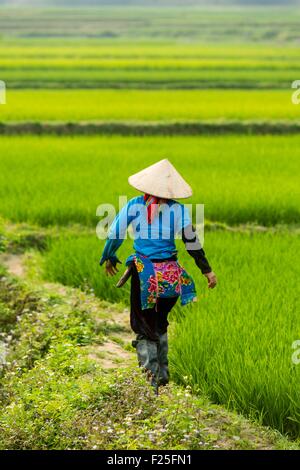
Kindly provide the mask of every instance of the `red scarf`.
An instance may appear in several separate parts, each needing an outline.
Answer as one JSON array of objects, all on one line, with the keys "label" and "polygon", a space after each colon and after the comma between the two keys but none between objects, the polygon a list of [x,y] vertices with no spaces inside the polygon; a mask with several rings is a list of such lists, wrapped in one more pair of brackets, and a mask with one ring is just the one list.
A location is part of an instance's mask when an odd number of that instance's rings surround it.
[{"label": "red scarf", "polygon": [[145,204],[147,208],[147,216],[148,224],[151,224],[158,210],[159,203],[159,199],[158,197],[147,194],[145,194],[144,197]]}]

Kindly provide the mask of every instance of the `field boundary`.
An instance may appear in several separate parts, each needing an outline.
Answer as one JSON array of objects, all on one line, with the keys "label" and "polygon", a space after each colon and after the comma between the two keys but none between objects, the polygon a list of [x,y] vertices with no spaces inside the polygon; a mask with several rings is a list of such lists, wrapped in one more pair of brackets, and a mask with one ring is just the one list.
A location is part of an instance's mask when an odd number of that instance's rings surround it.
[{"label": "field boundary", "polygon": [[110,135],[114,134],[123,135],[143,136],[160,135],[224,135],[228,134],[253,135],[265,135],[269,134],[274,135],[300,134],[300,121],[206,121],[152,122],[144,122],[105,121],[79,122],[20,122],[0,123],[0,135],[22,135],[26,134],[39,135]]},{"label": "field boundary", "polygon": [[167,90],[209,90],[213,89],[232,90],[267,90],[280,89],[285,90],[290,87],[290,82],[283,80],[277,80],[273,82],[263,81],[226,81],[211,79],[208,80],[200,79],[194,81],[190,80],[181,81],[169,80],[143,81],[136,80],[120,81],[93,81],[89,80],[73,81],[63,81],[59,80],[47,81],[29,80],[17,81],[9,80],[10,89],[18,90],[35,89],[62,90],[75,90],[79,88],[88,90],[99,89],[107,89],[158,90],[164,89]]}]

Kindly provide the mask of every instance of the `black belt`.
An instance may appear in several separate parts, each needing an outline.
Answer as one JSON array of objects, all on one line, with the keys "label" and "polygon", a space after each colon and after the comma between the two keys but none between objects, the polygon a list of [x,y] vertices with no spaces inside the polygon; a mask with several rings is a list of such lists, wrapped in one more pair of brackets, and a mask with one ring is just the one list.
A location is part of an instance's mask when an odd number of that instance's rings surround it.
[{"label": "black belt", "polygon": [[177,261],[177,256],[175,255],[173,256],[168,258],[158,259],[154,259],[150,258],[150,261],[153,262],[157,263],[161,262],[172,261]]}]

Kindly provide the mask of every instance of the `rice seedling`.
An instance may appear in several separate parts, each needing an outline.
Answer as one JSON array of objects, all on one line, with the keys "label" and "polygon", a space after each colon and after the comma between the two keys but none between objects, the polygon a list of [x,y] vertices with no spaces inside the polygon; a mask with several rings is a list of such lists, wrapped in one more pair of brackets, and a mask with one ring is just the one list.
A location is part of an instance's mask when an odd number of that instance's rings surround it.
[{"label": "rice seedling", "polygon": [[[258,419],[264,423],[295,436],[299,434],[300,427],[299,404],[299,391],[300,367],[292,362],[293,342],[299,338],[300,328],[298,309],[299,289],[297,285],[299,274],[299,236],[287,233],[255,233],[206,232],[205,249],[211,263],[219,278],[218,288],[211,292],[207,290],[206,281],[184,250],[182,242],[178,241],[181,261],[192,274],[196,282],[199,300],[194,306],[182,308],[178,305],[173,313],[171,351],[173,374],[177,381],[188,383],[214,400]],[[98,264],[103,245],[95,236],[72,236],[53,241],[45,257],[45,275],[49,279],[93,291],[97,296],[112,301],[129,302],[129,282],[122,290],[115,287],[115,280],[107,278]],[[121,248],[120,256],[123,261],[133,250],[128,239]]]},{"label": "rice seedling", "polygon": [[44,225],[79,223],[96,227],[96,209],[100,203],[106,202],[118,205],[118,194],[131,196],[136,194],[127,182],[127,177],[141,167],[167,157],[178,167],[195,190],[191,203],[205,203],[205,215],[207,219],[235,224],[251,222],[266,225],[282,223],[297,223],[299,219],[299,197],[298,166],[300,149],[298,136],[275,137],[271,136],[165,137],[122,137],[118,136],[92,137],[39,137],[26,136],[10,138],[1,137],[0,174],[0,214],[13,221],[27,221]]},{"label": "rice seedling", "polygon": [[248,44],[214,46],[207,44],[188,44],[180,43],[175,46],[167,42],[143,42],[137,45],[133,42],[111,42],[83,41],[69,40],[62,48],[60,43],[45,38],[37,44],[33,41],[3,41],[0,51],[0,61],[1,79],[9,83],[10,87],[28,88],[33,87],[71,88],[108,87],[125,88],[129,87],[144,88],[231,88],[290,88],[291,83],[299,77],[299,50],[293,46],[273,46],[264,45],[258,48]]},{"label": "rice seedling", "polygon": [[291,104],[291,90],[127,90],[115,90],[111,89],[95,90],[44,90],[37,90],[10,90],[8,94],[8,105],[0,107],[0,118],[1,122],[32,121],[54,121],[58,122],[67,121],[156,121],[161,122],[215,120],[221,121],[230,120],[300,120],[300,107]]}]

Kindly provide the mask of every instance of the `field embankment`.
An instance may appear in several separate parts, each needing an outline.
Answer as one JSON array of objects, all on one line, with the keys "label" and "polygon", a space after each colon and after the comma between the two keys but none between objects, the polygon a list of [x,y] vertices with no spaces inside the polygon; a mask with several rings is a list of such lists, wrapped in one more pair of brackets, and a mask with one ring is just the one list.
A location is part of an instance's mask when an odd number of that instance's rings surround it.
[{"label": "field embankment", "polygon": [[279,122],[261,121],[222,121],[212,122],[175,122],[171,123],[153,122],[69,122],[62,123],[48,122],[20,122],[0,123],[0,135],[9,136],[29,135],[44,136],[81,136],[104,135],[143,136],[186,136],[241,135],[300,135],[300,122],[284,121]]}]

